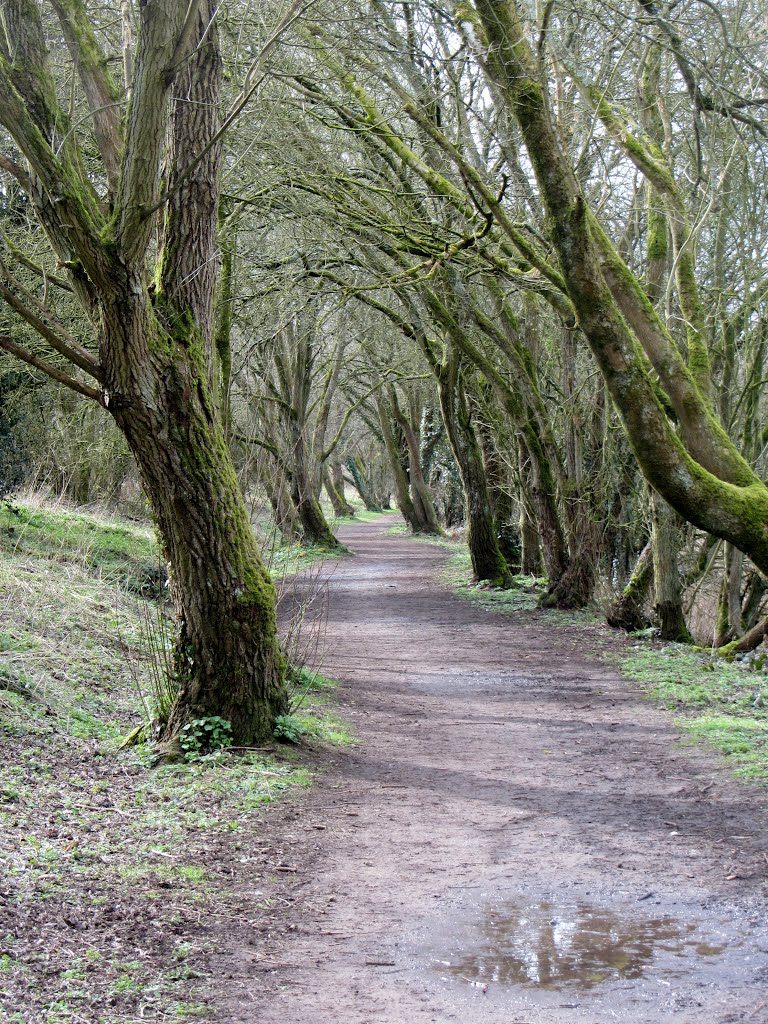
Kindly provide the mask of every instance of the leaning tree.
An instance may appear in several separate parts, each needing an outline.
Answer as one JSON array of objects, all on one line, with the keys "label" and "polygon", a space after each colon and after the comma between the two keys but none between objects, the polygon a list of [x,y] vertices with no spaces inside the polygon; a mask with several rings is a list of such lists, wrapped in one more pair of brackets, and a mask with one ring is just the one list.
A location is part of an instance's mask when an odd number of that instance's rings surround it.
[{"label": "leaning tree", "polygon": [[[122,42],[110,46],[110,24],[94,28],[84,0],[54,0],[43,10],[36,0],[3,0],[0,39],[0,123],[6,132],[0,170],[14,179],[50,244],[60,277],[83,310],[83,336],[74,336],[53,314],[47,299],[8,273],[2,281],[2,295],[22,323],[32,326],[51,349],[43,356],[21,342],[27,335],[12,328],[0,336],[2,348],[104,407],[113,418],[134,453],[168,561],[179,617],[176,663],[181,692],[165,734],[167,741],[188,720],[218,715],[230,720],[236,742],[249,743],[268,734],[284,702],[281,659],[277,640],[274,589],[259,555],[218,416],[213,386],[212,336],[217,264],[216,238],[223,134],[220,119],[222,64],[218,43],[216,5],[208,0],[147,0],[140,5],[136,40],[130,14],[124,19]],[[253,88],[254,66],[232,110],[237,111]],[[112,79],[112,57],[125,70],[122,84]],[[62,87],[64,64],[74,79]],[[66,87],[70,97],[67,109],[59,96]]]},{"label": "leaning tree", "polygon": [[[461,10],[488,78],[518,126],[547,216],[547,235],[557,262],[542,261],[538,269],[563,288],[622,419],[630,443],[646,479],[685,519],[748,555],[762,572],[768,572],[768,489],[741,449],[728,436],[713,400],[712,363],[706,315],[696,264],[696,231],[687,210],[681,182],[646,124],[635,124],[618,101],[570,71],[568,52],[548,53],[546,43],[556,33],[553,24],[532,28],[525,5],[507,0],[474,0],[474,11]],[[556,123],[547,68],[562,61],[607,135],[659,196],[660,207],[674,251],[674,289],[685,330],[681,344],[654,307],[652,294],[628,266],[590,202]],[[739,89],[712,87],[698,72],[675,27],[651,0],[627,6],[646,30],[652,25],[674,59],[676,80],[683,84],[696,114],[700,139],[705,120],[743,125],[762,140],[768,131],[752,112],[765,105],[762,68],[751,65]],[[766,620],[741,642],[758,643],[768,628]],[[664,117],[664,103],[655,94],[649,98]],[[551,4],[545,17],[555,19],[557,13]]]}]

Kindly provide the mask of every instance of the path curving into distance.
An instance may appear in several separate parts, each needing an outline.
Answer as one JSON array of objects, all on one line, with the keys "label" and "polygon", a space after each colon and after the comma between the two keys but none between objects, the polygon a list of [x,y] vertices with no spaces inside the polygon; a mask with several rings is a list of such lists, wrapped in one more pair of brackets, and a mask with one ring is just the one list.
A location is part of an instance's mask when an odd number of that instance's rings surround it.
[{"label": "path curving into distance", "polygon": [[311,793],[265,822],[265,840],[284,852],[288,866],[269,890],[263,912],[231,926],[220,963],[226,980],[217,999],[221,1020],[241,1024],[607,1024],[768,1022],[766,797],[759,789],[730,781],[714,755],[681,745],[671,716],[657,710],[590,650],[621,643],[604,627],[555,626],[549,613],[487,614],[451,593],[438,578],[447,553],[441,548],[387,533],[396,517],[344,527],[340,536],[355,554],[331,566],[327,649],[322,672],[343,681],[339,706],[362,740],[358,747],[341,752]]}]

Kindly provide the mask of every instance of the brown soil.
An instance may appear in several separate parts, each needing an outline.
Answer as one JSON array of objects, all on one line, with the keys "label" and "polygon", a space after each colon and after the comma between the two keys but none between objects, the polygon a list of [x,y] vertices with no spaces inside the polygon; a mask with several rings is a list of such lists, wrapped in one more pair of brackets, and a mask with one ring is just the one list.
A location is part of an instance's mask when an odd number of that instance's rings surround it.
[{"label": "brown soil", "polygon": [[447,591],[436,576],[447,555],[438,547],[386,534],[386,521],[345,527],[341,537],[356,555],[333,565],[324,673],[343,681],[340,706],[360,737],[360,746],[331,755],[327,773],[309,796],[266,816],[263,846],[283,867],[271,880],[242,868],[233,879],[241,913],[213,930],[216,991],[208,995],[221,1021],[242,1024],[416,1024],[457,1020],[467,1024],[599,1024],[618,1019],[630,1024],[768,1022],[768,950],[764,791],[729,780],[714,755],[681,745],[671,716],[656,709],[594,653],[619,648],[623,642],[605,628],[554,625],[548,613],[487,614]]}]

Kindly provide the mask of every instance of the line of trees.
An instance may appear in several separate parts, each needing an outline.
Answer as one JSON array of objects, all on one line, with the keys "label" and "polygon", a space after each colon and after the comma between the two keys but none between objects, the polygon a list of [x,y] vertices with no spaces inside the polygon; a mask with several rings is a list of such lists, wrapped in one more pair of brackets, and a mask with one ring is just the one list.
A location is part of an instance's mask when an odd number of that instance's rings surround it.
[{"label": "line of trees", "polygon": [[546,605],[577,608],[600,596],[614,625],[642,628],[650,606],[664,637],[686,639],[691,625],[689,598],[714,585],[712,639],[748,648],[764,638],[768,534],[768,490],[765,485],[766,212],[764,190],[755,187],[766,144],[765,18],[758,4],[680,2],[671,11],[651,0],[625,0],[611,6],[481,0],[468,3],[326,0],[253,14],[237,4],[149,0],[115,20],[80,0],[2,0],[0,43],[0,195],[2,203],[3,396],[19,391],[18,362],[111,418],[135,460],[168,558],[180,624],[176,656],[182,693],[166,739],[191,717],[226,716],[241,744],[262,738],[284,705],[283,667],[276,637],[274,591],[258,553],[243,490],[262,489],[284,538],[331,549],[339,546],[320,499],[324,493],[337,516],[350,513],[343,487],[354,485],[368,508],[387,507],[391,491],[411,530],[435,535],[463,520],[476,580],[507,588],[519,573],[547,575]]}]

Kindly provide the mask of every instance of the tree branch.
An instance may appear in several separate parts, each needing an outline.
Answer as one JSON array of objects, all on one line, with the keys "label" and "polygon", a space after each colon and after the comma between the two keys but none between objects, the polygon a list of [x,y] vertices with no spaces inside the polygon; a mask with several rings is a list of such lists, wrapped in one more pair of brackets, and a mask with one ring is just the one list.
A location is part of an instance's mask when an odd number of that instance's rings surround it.
[{"label": "tree branch", "polygon": [[0,349],[3,349],[16,357],[44,373],[52,379],[63,384],[72,390],[94,400],[106,409],[106,401],[102,392],[78,381],[46,361],[13,342],[10,338],[4,335],[0,335]]},{"label": "tree branch", "polygon": [[117,190],[122,152],[122,142],[118,104],[119,96],[118,91],[108,71],[106,58],[100,48],[82,0],[51,0],[85,93],[93,122],[96,141],[103,160],[110,189],[113,193]]},{"label": "tree branch", "polygon": [[[103,381],[103,373],[95,358],[73,338],[48,310],[11,275],[4,263],[0,259],[0,274],[8,284],[0,283],[0,296],[56,351],[98,381]],[[33,312],[26,303],[32,303],[46,319],[47,323]],[[18,291],[25,301],[20,298],[7,284]]]}]

